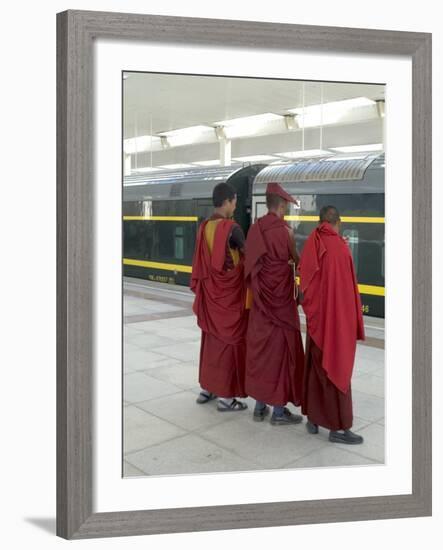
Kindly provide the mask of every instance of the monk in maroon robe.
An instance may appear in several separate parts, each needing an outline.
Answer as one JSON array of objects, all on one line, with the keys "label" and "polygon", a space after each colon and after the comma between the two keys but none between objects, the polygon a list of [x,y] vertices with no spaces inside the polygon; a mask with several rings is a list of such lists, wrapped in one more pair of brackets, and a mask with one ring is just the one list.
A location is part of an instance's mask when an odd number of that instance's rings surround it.
[{"label": "monk in maroon robe", "polygon": [[246,403],[239,401],[235,397],[246,397],[244,381],[246,345],[245,339],[248,313],[245,307],[246,287],[244,281],[244,235],[242,229],[232,218],[236,205],[236,194],[232,185],[222,182],[214,188],[213,194],[214,214],[201,224],[198,232],[192,267],[191,289],[195,294],[193,310],[197,317],[197,322],[202,331],[199,372],[199,380],[202,390],[197,400],[200,405],[219,396],[217,408],[220,412],[231,411],[240,411],[247,408]]},{"label": "monk in maroon robe", "polygon": [[247,393],[257,400],[253,418],[260,422],[269,412],[268,404],[274,407],[270,424],[277,425],[297,424],[302,421],[302,416],[291,413],[285,405],[290,402],[297,406],[301,402],[304,354],[294,287],[294,269],[298,261],[293,232],[284,219],[289,202],[295,202],[293,198],[276,183],[269,183],[266,192],[268,213],[256,221],[249,230],[246,243],[245,275],[252,298],[247,335],[247,356],[245,385]]},{"label": "monk in maroon robe", "polygon": [[330,429],[329,441],[350,444],[360,444],[364,439],[350,430],[353,422],[351,383],[357,340],[364,340],[364,329],[360,299],[351,251],[347,242],[339,233],[340,219],[337,209],[331,205],[321,208],[319,226],[309,235],[302,253],[300,263],[301,288],[303,295],[302,303],[307,322],[306,362],[305,368],[302,412],[308,416],[307,429],[310,434],[318,433],[318,426]]}]

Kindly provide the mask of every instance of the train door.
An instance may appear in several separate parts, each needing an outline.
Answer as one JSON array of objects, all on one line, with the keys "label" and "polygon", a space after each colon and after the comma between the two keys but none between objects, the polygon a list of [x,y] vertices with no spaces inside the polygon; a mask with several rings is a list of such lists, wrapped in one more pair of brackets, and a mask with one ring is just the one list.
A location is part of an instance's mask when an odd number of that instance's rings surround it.
[{"label": "train door", "polygon": [[252,222],[256,221],[259,217],[261,217],[267,213],[267,209],[266,205],[265,196],[259,196],[261,197],[257,197],[254,201],[253,208],[253,217]]},{"label": "train door", "polygon": [[246,235],[251,222],[251,211],[248,191],[249,179],[247,175],[241,176],[237,175],[228,181],[235,189],[237,197],[237,204],[234,216],[235,221],[242,227],[243,231]]},{"label": "train door", "polygon": [[235,188],[237,195],[237,208],[234,216],[246,235],[253,220],[254,213],[253,210],[253,183],[258,172],[263,169],[266,165],[262,164],[256,164],[258,165],[246,166],[231,176],[228,181]]}]

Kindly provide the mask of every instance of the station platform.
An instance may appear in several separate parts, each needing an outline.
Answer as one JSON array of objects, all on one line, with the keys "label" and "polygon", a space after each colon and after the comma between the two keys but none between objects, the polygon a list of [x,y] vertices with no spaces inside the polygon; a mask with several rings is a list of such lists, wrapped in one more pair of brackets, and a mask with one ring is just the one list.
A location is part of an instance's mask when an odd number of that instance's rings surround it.
[{"label": "station platform", "polygon": [[[353,446],[329,443],[327,430],[321,429],[317,436],[307,434],[304,423],[296,426],[273,426],[268,422],[257,423],[252,420],[254,400],[247,397],[248,411],[221,413],[216,410],[216,400],[200,406],[194,402],[200,390],[198,382],[198,367],[200,344],[200,332],[192,311],[193,294],[185,287],[130,278],[124,278],[124,476],[166,475],[256,470],[371,465],[384,462],[384,423],[385,419],[384,388],[384,320],[365,316],[366,341],[358,344],[352,386],[354,409],[354,424],[352,429],[365,438],[363,445]],[[301,413],[295,406],[288,405],[291,411]],[[304,333],[304,315],[300,313]]]}]

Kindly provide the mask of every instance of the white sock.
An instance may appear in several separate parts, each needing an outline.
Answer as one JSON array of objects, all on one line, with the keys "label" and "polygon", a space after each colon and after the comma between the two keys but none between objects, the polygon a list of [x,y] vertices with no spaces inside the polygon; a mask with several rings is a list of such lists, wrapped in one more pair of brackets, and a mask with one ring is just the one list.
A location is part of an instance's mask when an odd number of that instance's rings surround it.
[{"label": "white sock", "polygon": [[234,400],[234,398],[230,398],[224,397],[223,398],[219,398],[219,402],[222,402],[229,406],[231,405]]}]

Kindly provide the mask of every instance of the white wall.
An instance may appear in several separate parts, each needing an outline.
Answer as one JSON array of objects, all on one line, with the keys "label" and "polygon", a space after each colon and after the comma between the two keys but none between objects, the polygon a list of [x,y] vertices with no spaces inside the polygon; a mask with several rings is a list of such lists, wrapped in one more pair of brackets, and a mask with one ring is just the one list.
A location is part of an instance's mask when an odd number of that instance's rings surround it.
[{"label": "white wall", "polygon": [[[311,3],[277,0],[262,3],[227,0],[219,3],[195,0],[122,1],[77,0],[74,4],[58,0],[35,2],[28,1],[2,4],[1,63],[2,76],[1,97],[2,180],[1,185],[3,263],[0,308],[3,314],[2,365],[3,373],[1,399],[2,415],[1,490],[3,503],[1,540],[3,548],[58,548],[68,544],[53,535],[55,512],[55,118],[55,13],[69,8],[283,22],[309,24],[434,32],[434,38],[434,187],[434,222],[436,229],[443,199],[441,188],[442,159],[436,156],[442,149],[442,131],[437,122],[443,121],[441,102],[443,95],[443,31],[437,3],[431,0],[395,2],[376,0],[369,2],[317,0]],[[295,547],[357,549],[387,548],[392,543],[403,550],[441,547],[434,541],[442,532],[442,400],[438,390],[442,387],[441,360],[443,353],[441,339],[442,323],[437,321],[443,305],[441,287],[442,247],[436,234],[434,254],[435,263],[434,350],[435,361],[434,390],[434,518],[293,527],[75,542],[76,548],[167,548],[224,548],[242,545],[259,548]],[[21,152],[22,147],[28,148],[25,157]]]}]

